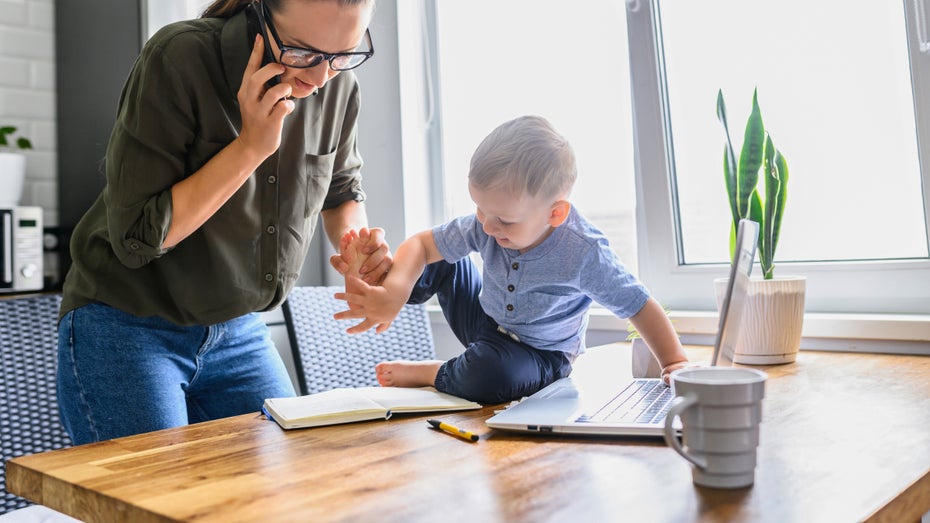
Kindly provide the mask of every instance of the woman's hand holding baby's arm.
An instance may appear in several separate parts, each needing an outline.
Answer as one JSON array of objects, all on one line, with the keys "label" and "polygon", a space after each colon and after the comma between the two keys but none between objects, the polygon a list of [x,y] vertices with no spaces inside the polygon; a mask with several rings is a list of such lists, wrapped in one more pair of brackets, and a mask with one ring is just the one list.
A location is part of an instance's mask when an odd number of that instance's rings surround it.
[{"label": "woman's hand holding baby's arm", "polygon": [[393,264],[393,258],[388,245],[384,239],[384,230],[380,228],[371,228],[363,227],[357,231],[353,230],[346,231],[340,241],[340,253],[336,254],[331,257],[330,263],[337,271],[346,276],[355,276],[372,285],[380,285]]},{"label": "woman's hand holding baby's arm", "polygon": [[358,246],[359,256],[363,261],[357,271],[363,281],[371,285],[378,285],[382,283],[393,264],[393,258],[384,237],[384,230],[380,228],[361,228],[358,232]]}]

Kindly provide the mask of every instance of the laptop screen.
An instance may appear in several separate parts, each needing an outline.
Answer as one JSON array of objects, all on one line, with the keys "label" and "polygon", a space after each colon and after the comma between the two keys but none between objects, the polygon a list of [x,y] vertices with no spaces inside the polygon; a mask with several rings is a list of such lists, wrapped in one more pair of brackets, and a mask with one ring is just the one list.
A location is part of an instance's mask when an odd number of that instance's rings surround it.
[{"label": "laptop screen", "polygon": [[727,283],[727,289],[720,308],[719,321],[711,365],[722,366],[732,366],[736,344],[738,340],[745,302],[748,292],[749,278],[752,268],[756,250],[759,231],[758,223],[744,219],[739,222],[736,238],[735,249]]}]

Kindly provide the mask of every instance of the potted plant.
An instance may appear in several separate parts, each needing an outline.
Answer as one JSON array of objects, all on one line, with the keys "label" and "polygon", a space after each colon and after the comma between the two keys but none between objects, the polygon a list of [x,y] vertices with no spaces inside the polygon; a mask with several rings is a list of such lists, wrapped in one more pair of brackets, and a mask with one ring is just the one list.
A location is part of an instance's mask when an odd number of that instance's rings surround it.
[{"label": "potted plant", "polygon": [[14,207],[18,204],[21,197],[26,167],[26,158],[22,151],[33,148],[30,140],[21,136],[14,138],[17,128],[12,126],[0,126],[0,207]]},{"label": "potted plant", "polygon": [[[736,348],[734,361],[739,363],[758,364],[788,363],[795,361],[799,349],[803,322],[806,279],[802,277],[774,277],[774,259],[787,198],[788,166],[785,157],[775,146],[772,138],[764,126],[758,102],[757,89],[753,93],[752,107],[745,129],[742,147],[737,159],[730,137],[723,94],[721,89],[717,97],[717,117],[723,125],[726,137],[724,156],[724,176],[732,220],[730,227],[730,248],[731,258],[735,247],[736,228],[740,219],[748,218],[760,224],[757,254],[763,274],[751,280],[741,333]],[[726,284],[726,279],[716,281],[718,305]]]}]

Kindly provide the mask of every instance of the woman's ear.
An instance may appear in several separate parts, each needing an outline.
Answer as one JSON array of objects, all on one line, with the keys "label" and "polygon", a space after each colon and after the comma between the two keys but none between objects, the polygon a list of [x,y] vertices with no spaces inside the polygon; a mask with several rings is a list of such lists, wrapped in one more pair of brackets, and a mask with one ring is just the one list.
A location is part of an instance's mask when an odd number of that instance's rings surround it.
[{"label": "woman's ear", "polygon": [[550,213],[549,224],[553,227],[557,227],[563,224],[568,217],[572,205],[566,200],[558,200],[552,205]]}]

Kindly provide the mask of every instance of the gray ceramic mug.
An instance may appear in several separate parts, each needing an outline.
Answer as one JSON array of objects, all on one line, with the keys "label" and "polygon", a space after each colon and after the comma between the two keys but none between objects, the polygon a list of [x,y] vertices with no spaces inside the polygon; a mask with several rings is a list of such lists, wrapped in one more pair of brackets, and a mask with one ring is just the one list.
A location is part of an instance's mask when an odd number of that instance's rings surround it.
[{"label": "gray ceramic mug", "polygon": [[[667,444],[691,463],[694,484],[717,488],[741,488],[753,485],[765,383],[767,374],[756,369],[732,367],[696,367],[677,370],[671,374],[671,385],[676,396],[666,418],[664,436]],[[676,417],[681,419],[682,442],[678,439],[673,424]]]}]

